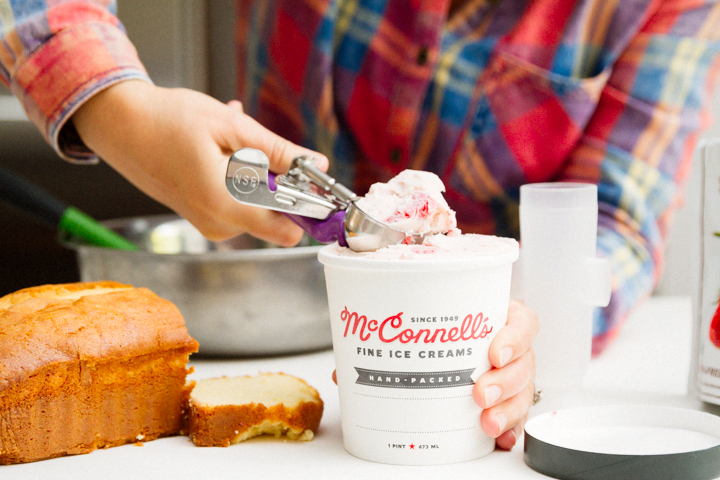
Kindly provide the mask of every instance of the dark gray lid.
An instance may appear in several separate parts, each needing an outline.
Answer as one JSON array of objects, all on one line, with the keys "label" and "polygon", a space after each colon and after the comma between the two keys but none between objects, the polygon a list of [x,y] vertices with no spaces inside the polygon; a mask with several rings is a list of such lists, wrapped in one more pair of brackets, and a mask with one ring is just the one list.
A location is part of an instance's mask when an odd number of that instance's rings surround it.
[{"label": "dark gray lid", "polygon": [[700,411],[676,408],[642,405],[614,405],[568,409],[545,413],[530,419],[525,426],[524,455],[526,463],[536,471],[558,479],[628,479],[677,480],[714,479],[720,477],[720,417]]}]

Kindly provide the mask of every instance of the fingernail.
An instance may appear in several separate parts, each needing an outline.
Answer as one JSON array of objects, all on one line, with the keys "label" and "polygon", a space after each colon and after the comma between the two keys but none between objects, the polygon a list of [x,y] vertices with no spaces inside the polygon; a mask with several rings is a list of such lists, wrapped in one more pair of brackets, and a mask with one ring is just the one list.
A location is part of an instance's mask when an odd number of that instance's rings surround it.
[{"label": "fingernail", "polygon": [[512,357],[513,352],[511,347],[503,347],[500,351],[499,355],[500,363],[500,367],[504,367],[510,360]]},{"label": "fingernail", "polygon": [[498,435],[500,435],[503,431],[507,423],[507,418],[505,414],[501,413],[497,413],[495,416],[496,421],[498,425]]},{"label": "fingernail", "polygon": [[491,407],[500,397],[501,393],[501,389],[495,385],[490,385],[484,389],[485,404],[485,408]]},{"label": "fingernail", "polygon": [[511,435],[513,440],[510,443],[510,450],[517,442],[517,436],[514,430],[509,430],[510,435]]}]

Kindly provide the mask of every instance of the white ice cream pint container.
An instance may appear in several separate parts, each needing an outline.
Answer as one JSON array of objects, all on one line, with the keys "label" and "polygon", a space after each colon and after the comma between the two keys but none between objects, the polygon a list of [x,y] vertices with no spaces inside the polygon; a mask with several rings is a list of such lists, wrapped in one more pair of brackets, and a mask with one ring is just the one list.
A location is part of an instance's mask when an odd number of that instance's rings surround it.
[{"label": "white ice cream pint container", "polygon": [[472,251],[410,255],[356,254],[334,244],[319,250],[319,261],[324,264],[337,375],[344,447],[351,454],[361,459],[388,464],[421,465],[456,463],[481,457],[494,450],[495,440],[484,433],[480,424],[481,409],[473,400],[472,391],[475,380],[490,368],[488,349],[497,332],[506,323],[510,293],[512,264],[518,257],[518,244],[512,239],[479,235],[463,235],[465,242],[477,240],[479,248]]}]

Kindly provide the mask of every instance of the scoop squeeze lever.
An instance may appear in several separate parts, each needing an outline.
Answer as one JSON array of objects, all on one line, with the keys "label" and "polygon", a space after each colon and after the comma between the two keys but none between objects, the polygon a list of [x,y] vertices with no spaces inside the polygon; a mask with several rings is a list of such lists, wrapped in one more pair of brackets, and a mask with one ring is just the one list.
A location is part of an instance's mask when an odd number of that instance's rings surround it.
[{"label": "scoop squeeze lever", "polygon": [[296,157],[286,175],[276,175],[269,171],[269,160],[263,151],[249,148],[244,148],[233,153],[229,160],[226,175],[226,186],[230,194],[240,203],[266,208],[284,213],[312,237],[323,244],[336,241],[342,246],[348,247],[355,251],[372,251],[394,244],[422,242],[423,236],[397,230],[374,219],[357,207],[355,201],[358,197],[350,190],[316,167],[314,159],[303,156]]}]

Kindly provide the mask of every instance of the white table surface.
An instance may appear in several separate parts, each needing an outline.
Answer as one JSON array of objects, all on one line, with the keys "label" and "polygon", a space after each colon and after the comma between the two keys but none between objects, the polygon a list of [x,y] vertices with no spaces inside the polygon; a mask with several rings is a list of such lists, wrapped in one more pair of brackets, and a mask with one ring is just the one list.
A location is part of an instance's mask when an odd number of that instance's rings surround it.
[{"label": "white table surface", "polygon": [[[312,442],[295,442],[263,437],[254,439],[226,448],[196,447],[185,437],[180,436],[161,439],[139,445],[128,445],[81,455],[54,459],[23,465],[0,466],[0,480],[23,479],[130,479],[134,478],[209,479],[269,478],[348,479],[410,478],[414,480],[444,478],[549,478],[532,470],[524,463],[522,438],[511,451],[496,451],[483,458],[468,462],[443,466],[417,467],[384,465],[357,459],[343,450],[337,390],[330,377],[335,364],[331,350],[301,355],[247,360],[199,360],[191,362],[196,371],[190,377],[196,379],[226,375],[231,376],[281,371],[301,377],[318,390],[325,403],[325,410],[318,434]],[[620,335],[601,357],[593,360],[582,389],[575,396],[553,397],[550,392],[531,411],[531,416],[553,409],[578,405],[637,403],[676,406],[720,413],[720,407],[702,403],[687,391],[691,356],[692,317],[690,299],[682,297],[657,297],[649,300],[629,317]]]}]

